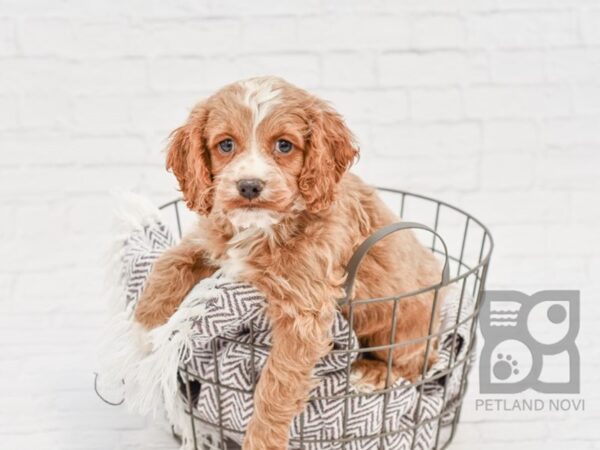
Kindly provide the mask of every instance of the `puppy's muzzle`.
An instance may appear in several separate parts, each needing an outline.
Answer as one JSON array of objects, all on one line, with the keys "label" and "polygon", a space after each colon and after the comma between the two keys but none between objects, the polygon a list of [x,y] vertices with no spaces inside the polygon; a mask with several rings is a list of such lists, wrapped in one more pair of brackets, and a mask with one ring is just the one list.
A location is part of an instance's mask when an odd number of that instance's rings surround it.
[{"label": "puppy's muzzle", "polygon": [[240,195],[246,199],[251,200],[258,197],[261,193],[264,187],[264,182],[258,179],[245,179],[237,181],[237,188]]}]

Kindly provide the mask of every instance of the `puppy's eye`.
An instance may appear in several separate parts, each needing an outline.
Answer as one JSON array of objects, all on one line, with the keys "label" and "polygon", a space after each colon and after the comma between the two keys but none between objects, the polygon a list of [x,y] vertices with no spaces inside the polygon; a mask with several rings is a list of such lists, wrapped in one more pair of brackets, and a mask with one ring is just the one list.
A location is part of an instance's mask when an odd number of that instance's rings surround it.
[{"label": "puppy's eye", "polygon": [[233,151],[235,146],[233,140],[231,139],[226,139],[218,143],[218,145],[220,150],[224,153],[229,153]]},{"label": "puppy's eye", "polygon": [[278,152],[286,154],[287,153],[291,152],[293,148],[293,144],[290,142],[286,140],[281,139],[276,142],[275,148]]}]

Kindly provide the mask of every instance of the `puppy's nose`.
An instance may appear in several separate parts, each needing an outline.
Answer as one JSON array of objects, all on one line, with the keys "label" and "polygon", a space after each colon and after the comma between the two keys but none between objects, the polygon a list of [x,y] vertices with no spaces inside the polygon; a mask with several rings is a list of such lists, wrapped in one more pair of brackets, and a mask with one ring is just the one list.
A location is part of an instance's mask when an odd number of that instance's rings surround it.
[{"label": "puppy's nose", "polygon": [[251,200],[259,196],[264,186],[264,182],[258,179],[245,179],[237,181],[237,185],[238,191],[241,196],[250,200]]}]

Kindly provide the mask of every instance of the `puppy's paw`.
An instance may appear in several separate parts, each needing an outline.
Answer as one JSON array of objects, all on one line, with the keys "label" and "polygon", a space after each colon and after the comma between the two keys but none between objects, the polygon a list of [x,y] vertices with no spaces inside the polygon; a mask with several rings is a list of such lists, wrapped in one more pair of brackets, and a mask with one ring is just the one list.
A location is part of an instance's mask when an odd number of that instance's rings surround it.
[{"label": "puppy's paw", "polygon": [[242,450],[288,450],[287,428],[275,427],[277,428],[269,427],[265,428],[265,426],[252,419],[248,425],[242,446]]},{"label": "puppy's paw", "polygon": [[[385,389],[387,376],[387,366],[378,361],[364,360],[358,360],[353,364],[350,375],[350,382],[359,392],[366,393],[370,393]],[[394,377],[390,375],[390,384],[394,382]]]},{"label": "puppy's paw", "polygon": [[366,379],[362,370],[358,369],[352,369],[350,376],[350,382],[355,389],[359,392],[364,393],[371,393],[376,390],[376,386],[370,383]]}]

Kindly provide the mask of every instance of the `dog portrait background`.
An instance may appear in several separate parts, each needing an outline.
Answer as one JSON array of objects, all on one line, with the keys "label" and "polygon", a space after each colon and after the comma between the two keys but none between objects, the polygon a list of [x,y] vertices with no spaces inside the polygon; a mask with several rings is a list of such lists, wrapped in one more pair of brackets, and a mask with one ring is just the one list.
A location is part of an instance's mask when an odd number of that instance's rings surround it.
[{"label": "dog portrait background", "polygon": [[[0,309],[0,443],[6,449],[175,449],[175,440],[152,422],[100,403],[92,390],[94,354],[105,313],[105,256],[111,239],[112,189],[142,193],[158,205],[179,195],[174,177],[164,169],[164,150],[169,132],[182,123],[193,105],[226,83],[256,75],[278,75],[332,102],[358,137],[362,156],[353,170],[370,183],[429,195],[456,205],[482,220],[492,231],[496,245],[487,283],[489,289],[519,291],[531,296],[541,290],[580,290],[580,322],[576,345],[580,359],[580,392],[568,398],[585,400],[585,411],[544,409],[540,411],[481,410],[476,401],[491,398],[545,398],[529,391],[518,394],[480,394],[478,367],[473,371],[454,448],[479,449],[483,440],[489,448],[538,449],[589,448],[600,439],[596,425],[600,417],[600,353],[595,342],[600,314],[600,207],[600,5],[591,0],[381,0],[367,1],[305,0],[301,1],[133,0],[82,2],[71,0],[0,0]],[[511,359],[492,354],[510,374],[514,373]],[[565,364],[547,365],[550,375],[559,376]]]}]

